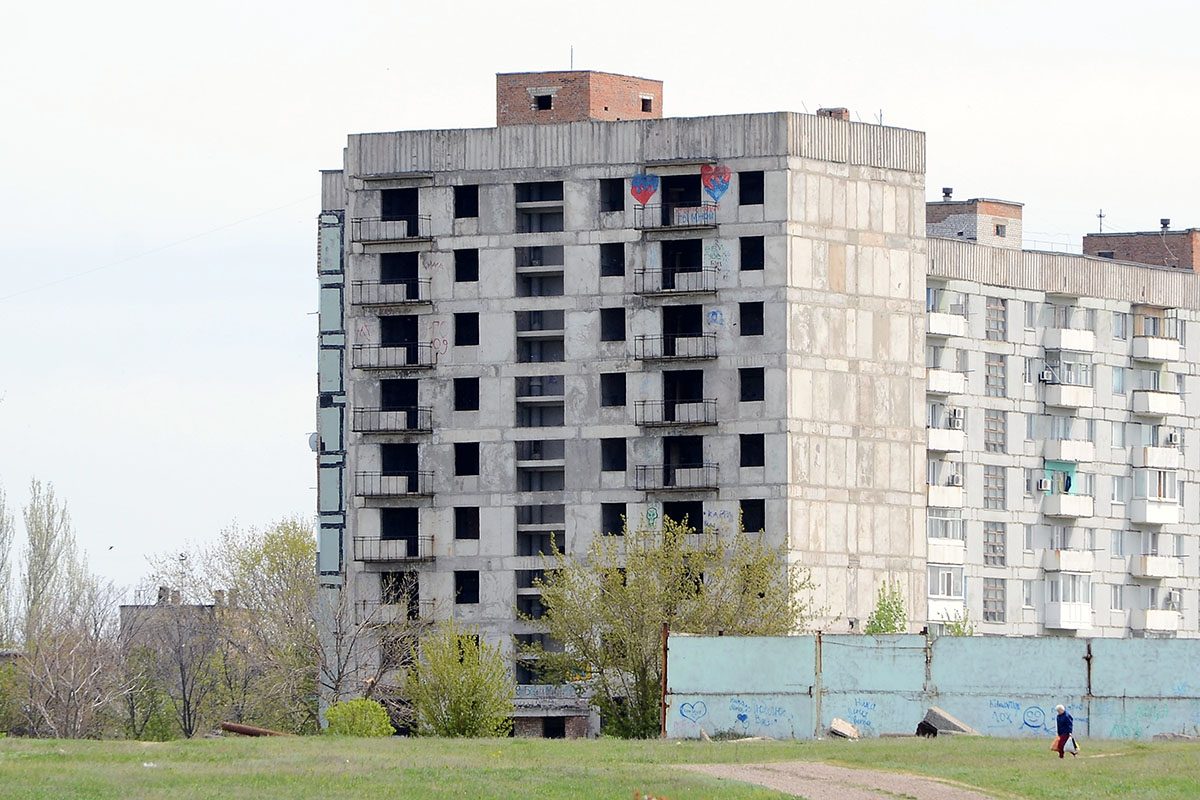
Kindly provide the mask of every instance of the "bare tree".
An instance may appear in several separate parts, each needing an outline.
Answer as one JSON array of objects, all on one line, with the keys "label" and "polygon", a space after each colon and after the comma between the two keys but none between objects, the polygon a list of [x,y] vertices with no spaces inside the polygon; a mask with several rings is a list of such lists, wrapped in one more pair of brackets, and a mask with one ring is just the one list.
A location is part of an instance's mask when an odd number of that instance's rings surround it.
[{"label": "bare tree", "polygon": [[23,508],[26,533],[22,579],[24,622],[22,633],[26,641],[36,639],[39,627],[48,622],[50,608],[55,599],[64,593],[66,581],[76,558],[74,536],[66,506],[56,499],[52,483],[44,485],[36,479],[31,481],[29,503]]},{"label": "bare tree", "polygon": [[13,642],[16,632],[16,626],[13,611],[12,589],[13,590],[11,553],[15,531],[12,514],[8,510],[6,493],[0,486],[0,644]]}]

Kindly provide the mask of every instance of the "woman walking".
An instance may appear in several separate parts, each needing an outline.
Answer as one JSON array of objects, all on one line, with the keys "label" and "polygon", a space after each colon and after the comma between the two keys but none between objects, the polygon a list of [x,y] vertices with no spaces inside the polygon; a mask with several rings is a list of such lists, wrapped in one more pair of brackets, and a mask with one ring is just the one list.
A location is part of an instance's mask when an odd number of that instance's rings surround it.
[{"label": "woman walking", "polygon": [[[1073,717],[1067,712],[1062,704],[1056,706],[1057,720],[1057,736],[1051,749],[1058,752],[1059,758],[1064,758],[1064,748],[1073,735]],[[1071,750],[1073,758],[1076,754],[1075,750]]]}]

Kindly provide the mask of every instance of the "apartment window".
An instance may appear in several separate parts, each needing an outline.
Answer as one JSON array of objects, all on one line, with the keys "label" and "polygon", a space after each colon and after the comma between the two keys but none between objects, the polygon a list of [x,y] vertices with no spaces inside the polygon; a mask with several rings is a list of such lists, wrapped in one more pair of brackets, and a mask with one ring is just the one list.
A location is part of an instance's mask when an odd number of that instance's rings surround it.
[{"label": "apartment window", "polygon": [[951,539],[960,541],[964,539],[963,522],[960,509],[931,507],[927,511],[927,537],[937,539]]},{"label": "apartment window", "polygon": [[993,397],[1006,397],[1006,382],[1004,356],[996,353],[985,353],[985,395]]},{"label": "apartment window", "polygon": [[1037,302],[1027,301],[1024,304],[1024,327],[1028,330],[1034,330],[1036,327],[1036,321],[1038,306]]},{"label": "apartment window", "polygon": [[964,595],[963,586],[963,567],[956,566],[931,564],[927,566],[928,592],[930,597],[953,599],[963,599]]},{"label": "apartment window", "polygon": [[472,506],[473,507],[454,507],[455,540],[478,540],[480,536],[480,508]]},{"label": "apartment window", "polygon": [[479,344],[479,316],[477,312],[454,313],[454,345],[459,346],[473,346]]},{"label": "apartment window", "polygon": [[744,302],[739,304],[739,312],[740,334],[746,336],[764,334],[764,302]]},{"label": "apartment window", "polygon": [[1112,487],[1111,502],[1115,504],[1124,504],[1129,496],[1129,478],[1126,476],[1114,476],[1112,479]]},{"label": "apartment window", "polygon": [[985,336],[986,340],[1001,341],[1006,340],[1006,300],[995,297],[986,297]]},{"label": "apartment window", "polygon": [[625,471],[627,466],[626,447],[626,440],[622,438],[603,438],[601,442],[601,471]]},{"label": "apartment window", "polygon": [[456,218],[473,218],[478,217],[478,186],[474,185],[454,186],[454,214]]},{"label": "apartment window", "polygon": [[479,411],[479,378],[475,377],[467,378],[454,378],[454,409],[458,411]]},{"label": "apartment window", "polygon": [[463,442],[454,444],[455,463],[454,467],[456,476],[479,475],[479,442]]},{"label": "apartment window", "polygon": [[471,570],[456,570],[454,574],[455,584],[455,604],[479,604],[480,576],[479,571]]},{"label": "apartment window", "polygon": [[652,113],[653,109],[653,99],[649,97],[642,97],[640,100],[640,105],[642,113]]},{"label": "apartment window", "polygon": [[1111,557],[1122,557],[1126,554],[1125,545],[1125,532],[1121,530],[1115,530],[1111,532],[1110,553]]},{"label": "apartment window", "polygon": [[1024,546],[1023,548],[1025,552],[1033,552],[1034,548],[1034,525],[1030,524],[1024,524]]},{"label": "apartment window", "polygon": [[760,171],[738,172],[739,200],[739,205],[757,205],[764,203],[764,173]]},{"label": "apartment window", "polygon": [[1178,482],[1174,471],[1147,469],[1136,469],[1134,473],[1135,482],[1134,486],[1135,496],[1139,498],[1149,498],[1157,500],[1177,501]]},{"label": "apartment window", "polygon": [[606,407],[617,406],[624,406],[626,402],[626,375],[623,371],[616,373],[604,373],[600,375],[601,405]]},{"label": "apartment window", "polygon": [[1031,580],[1022,580],[1023,596],[1023,608],[1034,608],[1034,582]]},{"label": "apartment window", "polygon": [[740,434],[740,467],[763,467],[765,462],[764,443],[764,434]]},{"label": "apartment window", "polygon": [[535,110],[548,110],[552,109],[553,95],[547,94],[535,95]]},{"label": "apartment window", "polygon": [[1004,468],[996,465],[984,465],[984,509],[1005,509],[1005,477]]},{"label": "apartment window", "polygon": [[1029,468],[1024,468],[1024,492],[1025,496],[1030,497],[1033,495],[1035,486],[1035,471]]},{"label": "apartment window", "polygon": [[453,251],[454,255],[454,281],[459,282],[477,282],[479,274],[479,255],[477,249],[458,249]]},{"label": "apartment window", "polygon": [[617,212],[625,210],[625,198],[624,179],[620,178],[601,179],[599,183],[600,193],[600,212]]},{"label": "apartment window", "polygon": [[1112,367],[1112,390],[1114,394],[1125,394],[1126,390],[1126,370],[1122,367]]},{"label": "apartment window", "polygon": [[1035,383],[1037,370],[1037,361],[1032,357],[1024,357],[1023,382],[1027,385],[1031,385]]},{"label": "apartment window", "polygon": [[1096,255],[1100,258],[1113,259],[1115,258],[1115,251],[1098,251]]},{"label": "apartment window", "polygon": [[1006,412],[993,409],[985,409],[984,416],[984,433],[985,451],[1003,453],[1006,449]]},{"label": "apartment window", "polygon": [[1117,448],[1123,448],[1127,446],[1126,423],[1117,421],[1112,422],[1112,447]]},{"label": "apartment window", "polygon": [[739,368],[740,400],[745,402],[765,400],[765,368]]},{"label": "apartment window", "polygon": [[625,307],[600,309],[600,335],[601,341],[624,341],[626,337],[625,332]]},{"label": "apartment window", "polygon": [[1124,610],[1124,585],[1112,585],[1110,588],[1110,609],[1116,611]]},{"label": "apartment window", "polygon": [[600,277],[622,277],[625,273],[625,251],[623,243],[600,244]]},{"label": "apartment window", "polygon": [[1068,351],[1046,351],[1046,366],[1051,372],[1058,383],[1069,385],[1090,387],[1094,386],[1093,377],[1093,367],[1090,354],[1077,353]]},{"label": "apartment window", "polygon": [[1006,611],[1005,580],[997,578],[985,578],[983,592],[983,621],[1003,623],[1006,619]]},{"label": "apartment window", "polygon": [[601,533],[605,535],[623,535],[624,529],[624,519],[626,512],[626,503],[601,503]]},{"label": "apartment window", "polygon": [[1112,326],[1114,339],[1123,340],[1128,339],[1129,314],[1121,312],[1114,312]]},{"label": "apartment window", "polygon": [[1037,419],[1037,414],[1026,414],[1026,440],[1033,440],[1035,437],[1034,433]]},{"label": "apartment window", "polygon": [[765,252],[764,237],[760,236],[740,237],[739,241],[740,249],[740,267],[741,271],[763,270],[765,265]]},{"label": "apartment window", "polygon": [[740,503],[741,521],[744,531],[752,533],[765,532],[765,499],[742,499]]},{"label": "apartment window", "polygon": [[987,521],[984,525],[984,564],[988,566],[1006,566],[1006,523]]}]

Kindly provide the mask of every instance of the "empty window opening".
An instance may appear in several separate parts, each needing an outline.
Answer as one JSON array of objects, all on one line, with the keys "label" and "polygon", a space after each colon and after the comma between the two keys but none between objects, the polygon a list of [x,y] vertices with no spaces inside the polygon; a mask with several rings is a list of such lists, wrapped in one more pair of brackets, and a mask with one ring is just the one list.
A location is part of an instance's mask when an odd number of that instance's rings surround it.
[{"label": "empty window opening", "polygon": [[739,205],[758,205],[764,203],[764,173],[760,171],[738,172],[739,200]]},{"label": "empty window opening", "polygon": [[523,440],[515,442],[515,456],[517,461],[561,461],[565,456],[565,440],[559,439],[551,440]]},{"label": "empty window opening", "polygon": [[[691,469],[703,466],[704,461],[703,452],[703,437],[696,435],[663,437],[663,486],[675,486],[675,471],[679,469]],[[702,520],[694,520],[694,524],[702,524]]]},{"label": "empty window opening", "polygon": [[479,604],[480,576],[479,571],[467,570],[456,570],[454,574],[455,582],[455,604]]},{"label": "empty window opening", "polygon": [[546,609],[545,605],[542,603],[540,595],[523,595],[518,596],[516,606],[519,613],[524,616],[534,619],[540,619],[544,616]]},{"label": "empty window opening", "polygon": [[529,182],[515,184],[515,199],[517,203],[561,203],[563,199],[563,181],[542,181],[540,182]]},{"label": "empty window opening", "polygon": [[[566,738],[566,717],[559,716],[543,718],[543,737],[549,739],[561,739]],[[643,110],[649,110],[644,106],[648,101],[643,99]]]},{"label": "empty window opening", "polygon": [[740,270],[745,271],[752,271],[763,270],[765,265],[765,241],[763,236],[739,237],[740,255]]},{"label": "empty window opening", "polygon": [[479,442],[474,442],[454,443],[455,465],[455,476],[462,476],[479,475]]},{"label": "empty window opening", "polygon": [[697,273],[703,271],[702,258],[702,239],[681,239],[679,240],[666,240],[661,243],[662,285],[664,289],[675,289],[675,276],[680,273]]},{"label": "empty window opening", "polygon": [[641,101],[641,111],[644,113],[652,113],[653,109],[653,99],[648,97],[644,97],[640,99]]},{"label": "empty window opening", "polygon": [[624,341],[626,337],[625,330],[625,307],[600,309],[600,335],[601,341]]},{"label": "empty window opening", "polygon": [[380,343],[381,347],[398,348],[402,347],[406,350],[405,363],[414,364],[418,362],[418,317],[414,315],[399,315],[397,316],[384,316],[379,318],[380,334]]},{"label": "empty window opening", "polygon": [[740,334],[746,336],[764,334],[764,302],[744,302],[739,304],[739,312]]},{"label": "empty window opening", "polygon": [[515,248],[515,267],[520,268],[530,268],[560,266],[564,264],[564,246],[558,245],[556,246],[532,246]]},{"label": "empty window opening", "polygon": [[1007,233],[1007,225],[998,223],[994,225],[995,237],[1005,238]]},{"label": "empty window opening", "polygon": [[601,471],[625,471],[627,467],[626,440],[622,438],[603,438],[601,442]]},{"label": "empty window opening", "polygon": [[564,230],[564,216],[562,211],[529,211],[523,210],[518,212],[516,220],[516,233],[560,232]]},{"label": "empty window opening", "polygon": [[562,338],[537,339],[518,339],[517,355],[519,363],[542,363],[563,362],[565,357],[564,342]]},{"label": "empty window opening", "polygon": [[562,274],[542,275],[533,275],[523,274],[517,276],[517,295],[521,297],[563,296],[564,292],[564,282]]},{"label": "empty window opening", "polygon": [[455,539],[464,540],[478,540],[480,536],[480,507],[455,507],[454,511],[455,525]]},{"label": "empty window opening", "polygon": [[600,375],[601,406],[624,406],[626,402],[626,375],[623,371],[615,373],[604,373]]},{"label": "empty window opening", "polygon": [[701,183],[699,174],[693,175],[663,176],[660,180],[660,195],[662,199],[662,211],[661,224],[665,226],[674,225],[674,211],[678,208],[693,208],[702,206]]},{"label": "empty window opening", "polygon": [[552,106],[553,96],[549,94],[544,94],[540,95],[535,95],[535,106],[536,110],[551,110]]},{"label": "empty window opening", "polygon": [[415,480],[418,472],[418,447],[416,443],[393,443],[380,445],[381,457],[381,473],[386,476],[404,476],[409,478],[411,486]]},{"label": "empty window opening", "polygon": [[522,492],[559,491],[564,490],[565,474],[563,468],[545,469],[518,467],[516,474],[517,483],[516,490]]},{"label": "empty window opening", "polygon": [[1099,258],[1111,259],[1115,259],[1115,251],[1099,251],[1097,254]]},{"label": "empty window opening", "polygon": [[380,283],[392,285],[399,284],[405,285],[405,297],[411,299],[418,298],[419,277],[418,252],[412,252],[384,253],[380,254]]},{"label": "empty window opening", "polygon": [[685,421],[697,421],[688,416],[680,415],[678,405],[683,404],[695,404],[704,402],[704,391],[703,370],[669,370],[663,372],[663,422]]},{"label": "empty window opening", "polygon": [[391,221],[402,220],[408,222],[408,234],[413,237],[418,233],[417,222],[419,211],[419,196],[417,188],[403,188],[399,189],[386,189],[381,191],[381,219]]},{"label": "empty window opening", "polygon": [[456,218],[473,218],[478,217],[478,193],[479,187],[476,185],[454,186],[454,213]]},{"label": "empty window opening", "polygon": [[681,305],[679,306],[664,306],[662,310],[663,326],[663,333],[669,339],[676,337],[697,337],[703,333],[703,307],[699,305]]},{"label": "empty window opening", "polygon": [[622,277],[625,273],[625,251],[623,243],[600,244],[600,277]]},{"label": "empty window opening", "polygon": [[703,503],[699,501],[669,501],[663,503],[663,516],[677,523],[686,524],[699,532],[703,529],[704,520]]},{"label": "empty window opening", "polygon": [[516,423],[517,427],[562,427],[565,423],[565,409],[563,404],[542,404],[530,405],[522,404],[517,408]]},{"label": "empty window opening", "polygon": [[419,509],[415,507],[406,508],[385,508],[380,510],[380,539],[391,541],[403,541],[406,545],[406,553],[409,558],[418,556]]},{"label": "empty window opening", "polygon": [[479,411],[479,377],[474,377],[454,378],[454,410],[459,411]]},{"label": "empty window opening", "polygon": [[381,395],[381,409],[388,410],[414,409],[417,405],[418,387],[418,379],[389,379],[380,381]]},{"label": "empty window opening", "polygon": [[601,503],[601,533],[605,535],[624,535],[624,518],[626,514],[626,503]]},{"label": "empty window opening", "polygon": [[765,462],[764,443],[764,434],[740,434],[740,467],[763,467]]},{"label": "empty window opening", "polygon": [[515,378],[515,396],[519,398],[526,397],[538,397],[563,396],[564,392],[563,375],[538,375],[537,376],[519,377]]},{"label": "empty window opening", "polygon": [[409,571],[380,573],[380,602],[384,605],[398,605],[406,607],[406,617],[411,620],[419,619],[420,615],[419,597],[420,593],[418,573]]},{"label": "empty window opening", "polygon": [[765,532],[765,499],[744,499],[740,501],[741,521],[743,530],[752,533]]},{"label": "empty window opening", "polygon": [[454,345],[459,346],[473,346],[479,344],[479,316],[477,312],[454,313]]},{"label": "empty window opening", "polygon": [[617,212],[625,210],[625,200],[626,196],[624,179],[620,178],[600,179],[600,212]]},{"label": "empty window opening", "polygon": [[739,372],[740,400],[744,402],[753,401],[761,401],[765,399],[765,368],[740,368]]},{"label": "empty window opening", "polygon": [[565,532],[558,530],[549,532],[535,531],[518,531],[517,538],[517,556],[533,556],[552,555],[556,550],[560,553],[565,551]]},{"label": "empty window opening", "polygon": [[477,249],[459,249],[454,251],[454,281],[459,282],[477,282],[479,275],[479,253]]}]

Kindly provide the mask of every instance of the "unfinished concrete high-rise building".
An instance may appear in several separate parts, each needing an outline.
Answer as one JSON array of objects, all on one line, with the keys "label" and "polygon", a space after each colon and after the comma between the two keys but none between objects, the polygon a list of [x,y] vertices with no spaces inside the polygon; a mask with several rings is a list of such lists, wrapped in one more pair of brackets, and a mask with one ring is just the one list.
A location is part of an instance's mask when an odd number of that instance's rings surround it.
[{"label": "unfinished concrete high-rise building", "polygon": [[[552,546],[579,555],[594,537],[671,517],[724,530],[743,521],[812,569],[823,626],[846,630],[870,614],[881,581],[899,580],[913,620],[925,617],[926,569],[924,136],[919,132],[858,123],[832,112],[661,118],[662,88],[658,82],[593,72],[497,75],[497,128],[350,135],[342,169],[324,172],[320,234],[319,454],[320,574],[328,602],[354,608],[347,618],[405,621],[451,616],[474,625],[507,651],[540,635],[516,613],[539,614],[536,579]],[[580,706],[555,688],[521,686],[518,732],[575,735],[583,731]],[[533,677],[516,663],[522,685]]]}]

